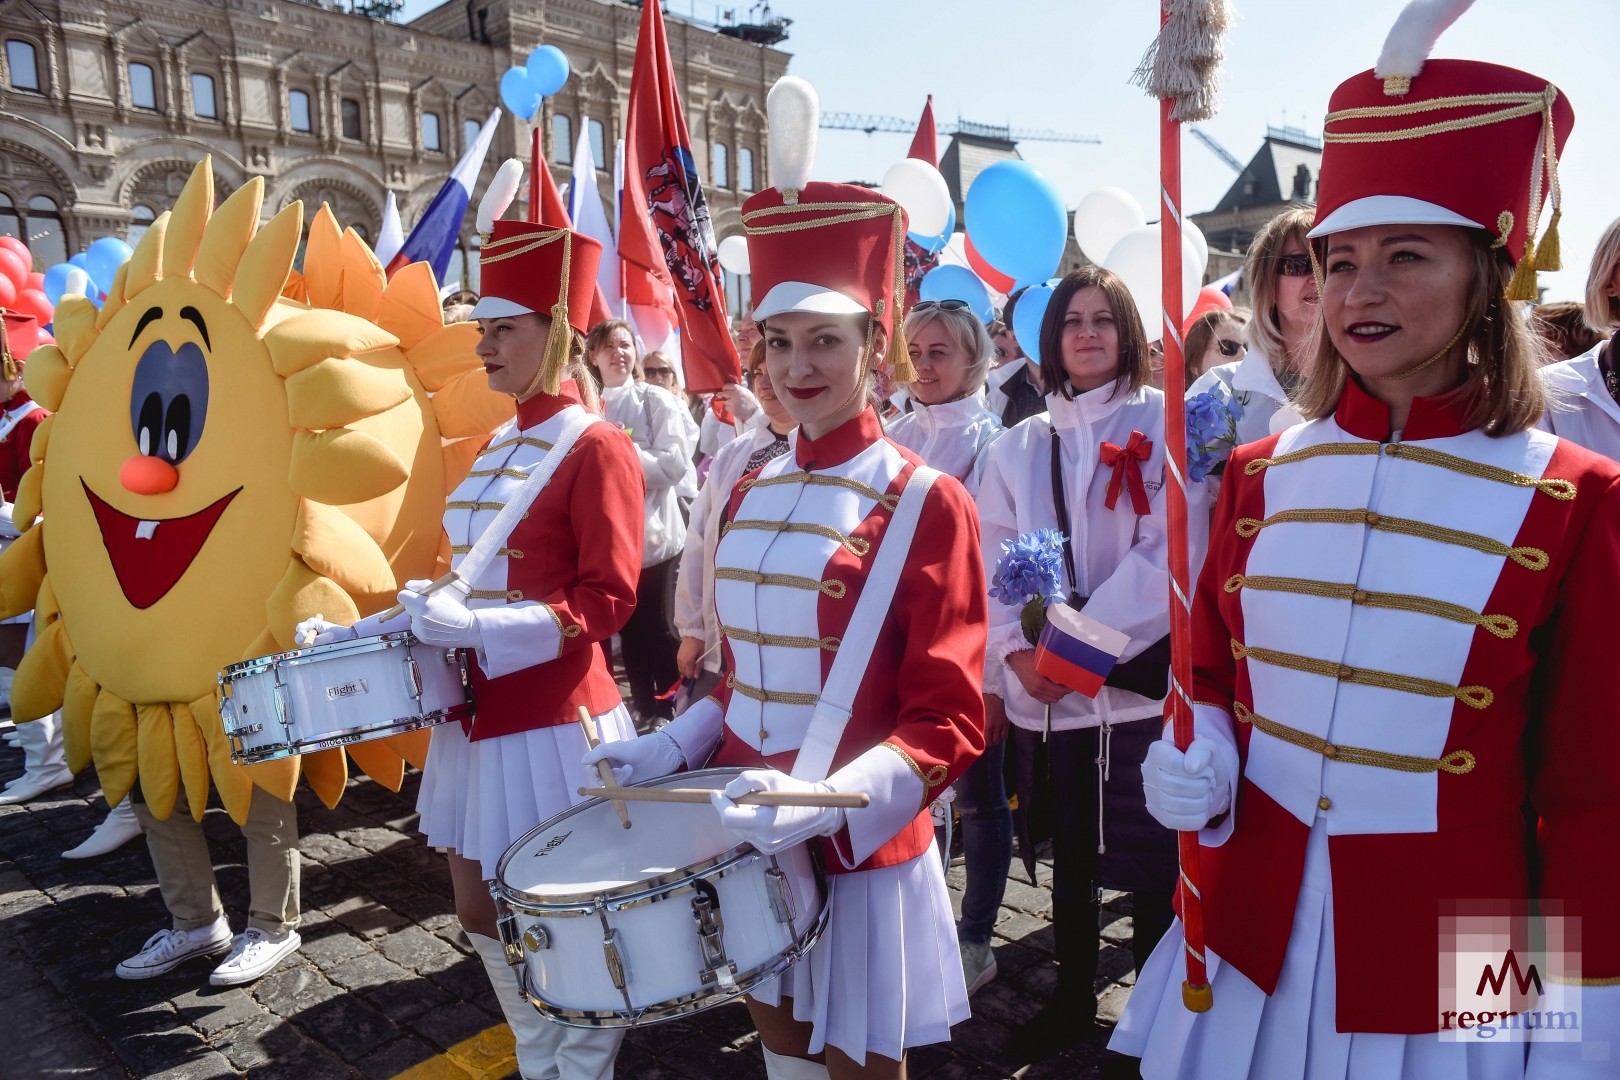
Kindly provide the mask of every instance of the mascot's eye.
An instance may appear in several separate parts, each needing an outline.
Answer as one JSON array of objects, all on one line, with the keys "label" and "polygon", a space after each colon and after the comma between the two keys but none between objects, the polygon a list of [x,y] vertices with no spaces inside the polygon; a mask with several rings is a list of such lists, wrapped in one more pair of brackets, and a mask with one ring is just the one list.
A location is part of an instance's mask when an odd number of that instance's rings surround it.
[{"label": "mascot's eye", "polygon": [[177,465],[186,458],[200,439],[207,413],[209,382],[207,364],[197,344],[186,343],[176,352],[164,342],[155,342],[146,349],[136,367],[131,395],[131,421],[133,433],[141,454],[158,457]]}]

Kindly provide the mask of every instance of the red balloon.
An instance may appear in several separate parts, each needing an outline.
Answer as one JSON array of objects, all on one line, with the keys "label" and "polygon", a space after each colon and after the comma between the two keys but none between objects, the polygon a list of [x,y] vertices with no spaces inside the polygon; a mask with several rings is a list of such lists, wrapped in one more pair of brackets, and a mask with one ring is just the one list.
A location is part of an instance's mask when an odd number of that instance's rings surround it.
[{"label": "red balloon", "polygon": [[0,309],[9,309],[14,307],[17,293],[17,289],[8,278],[0,276]]},{"label": "red balloon", "polygon": [[43,292],[44,288],[44,273],[35,271],[31,273],[24,288],[34,289]]},{"label": "red balloon", "polygon": [[9,249],[21,257],[31,266],[32,262],[32,256],[26,244],[16,237],[7,235],[0,235],[0,249]]},{"label": "red balloon", "polygon": [[965,252],[969,265],[973,272],[993,290],[1003,294],[1010,294],[1016,286],[1016,281],[1011,277],[1000,272],[990,265],[976,250],[969,235],[965,240]]},{"label": "red balloon", "polygon": [[32,271],[32,263],[9,248],[0,248],[0,277],[8,278],[13,285],[19,288],[27,287],[29,275]]},{"label": "red balloon", "polygon": [[1183,323],[1183,337],[1187,333],[1195,322],[1204,315],[1212,311],[1230,311],[1234,306],[1228,296],[1218,288],[1213,286],[1205,286],[1200,292],[1196,301]]},{"label": "red balloon", "polygon": [[13,310],[34,316],[42,328],[48,325],[54,317],[54,309],[41,290],[25,289],[17,293],[12,306]]}]

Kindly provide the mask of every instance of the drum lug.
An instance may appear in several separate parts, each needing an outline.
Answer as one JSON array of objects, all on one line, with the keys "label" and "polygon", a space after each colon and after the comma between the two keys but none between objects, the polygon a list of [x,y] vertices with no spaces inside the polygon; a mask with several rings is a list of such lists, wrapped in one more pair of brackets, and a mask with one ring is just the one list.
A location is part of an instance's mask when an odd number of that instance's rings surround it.
[{"label": "drum lug", "polygon": [[408,651],[403,669],[404,673],[406,692],[420,705],[424,692],[423,683],[420,670],[416,660]]},{"label": "drum lug", "polygon": [[767,894],[773,915],[779,923],[791,926],[797,916],[796,904],[790,884],[785,873],[780,868],[772,855],[770,869],[765,872]]},{"label": "drum lug", "polygon": [[497,913],[497,928],[508,964],[515,967],[524,965],[524,959],[516,915],[499,895],[492,896]]},{"label": "drum lug", "polygon": [[696,893],[691,905],[698,930],[699,944],[706,967],[700,974],[703,985],[715,984],[728,991],[734,991],[737,966],[727,958],[723,942],[724,923],[720,909],[718,893],[713,884],[701,878],[692,882]]},{"label": "drum lug", "polygon": [[626,990],[625,968],[618,945],[618,931],[614,929],[605,930],[603,941],[604,957],[613,986],[622,993]]}]

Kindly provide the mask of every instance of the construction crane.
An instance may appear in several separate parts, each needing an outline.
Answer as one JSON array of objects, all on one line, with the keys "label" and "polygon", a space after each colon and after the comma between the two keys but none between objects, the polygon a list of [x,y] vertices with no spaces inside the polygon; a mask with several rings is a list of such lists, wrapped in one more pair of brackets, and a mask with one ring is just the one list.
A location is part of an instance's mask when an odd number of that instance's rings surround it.
[{"label": "construction crane", "polygon": [[1190,126],[1189,133],[1237,173],[1241,174],[1244,170],[1244,164],[1215,139],[1197,126]]},{"label": "construction crane", "polygon": [[[1101,144],[1097,136],[1076,134],[1046,129],[1026,129],[964,121],[959,118],[955,123],[946,123],[938,127],[938,135],[962,134],[1011,142],[1034,141],[1086,144]],[[877,132],[910,133],[916,131],[917,121],[898,117],[836,112],[822,112],[819,127],[824,129],[861,131],[870,134]]]}]

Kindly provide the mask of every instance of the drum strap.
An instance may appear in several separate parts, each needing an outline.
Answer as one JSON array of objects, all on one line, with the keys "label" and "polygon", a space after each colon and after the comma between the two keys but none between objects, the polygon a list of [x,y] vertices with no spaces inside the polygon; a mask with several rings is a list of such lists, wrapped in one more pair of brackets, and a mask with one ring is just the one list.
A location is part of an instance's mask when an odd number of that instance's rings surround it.
[{"label": "drum strap", "polygon": [[456,568],[457,577],[469,586],[478,577],[495,555],[506,543],[517,524],[541,491],[550,480],[581,434],[593,423],[601,422],[602,418],[578,406],[571,406],[566,412],[570,413],[553,445],[497,514],[490,526],[481,534],[467,555]]},{"label": "drum strap", "polygon": [[880,631],[884,623],[913,540],[928,490],[941,474],[932,468],[916,467],[909,478],[883,537],[869,574],[816,705],[791,773],[798,780],[821,781],[828,775]]}]

